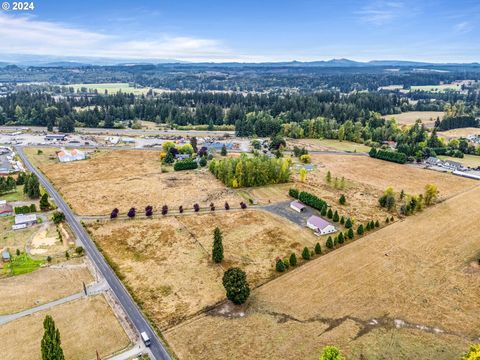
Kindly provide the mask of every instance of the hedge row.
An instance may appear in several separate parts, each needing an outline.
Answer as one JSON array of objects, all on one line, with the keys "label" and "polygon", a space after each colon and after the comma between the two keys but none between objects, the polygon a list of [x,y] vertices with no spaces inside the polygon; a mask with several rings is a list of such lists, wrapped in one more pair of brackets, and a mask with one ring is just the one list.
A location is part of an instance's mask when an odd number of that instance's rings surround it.
[{"label": "hedge row", "polygon": [[24,214],[33,213],[37,211],[35,204],[31,204],[29,207],[28,205],[16,207],[14,209],[15,214]]},{"label": "hedge row", "polygon": [[403,153],[378,149],[372,148],[369,153],[370,157],[377,158],[383,160],[394,162],[401,164],[405,164],[407,160],[407,156]]},{"label": "hedge row", "polygon": [[294,188],[290,188],[289,191],[289,196],[294,197],[292,198],[298,199],[299,197],[299,192],[298,190]]},{"label": "hedge row", "polygon": [[324,207],[328,206],[328,205],[325,201],[310,193],[301,191],[303,192],[299,192],[298,199],[305,204],[314,208],[321,211]]},{"label": "hedge row", "polygon": [[198,165],[196,161],[192,159],[183,159],[185,160],[180,160],[174,163],[174,170],[177,171],[186,170],[197,169]]}]

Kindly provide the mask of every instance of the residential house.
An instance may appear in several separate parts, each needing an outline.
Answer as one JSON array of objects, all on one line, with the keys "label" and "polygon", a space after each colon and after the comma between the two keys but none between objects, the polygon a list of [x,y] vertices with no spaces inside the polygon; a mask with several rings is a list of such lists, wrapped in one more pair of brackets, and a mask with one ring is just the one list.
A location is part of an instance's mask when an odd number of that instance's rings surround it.
[{"label": "residential house", "polygon": [[330,223],[319,216],[311,215],[307,221],[307,226],[313,230],[314,230],[316,234],[323,235],[333,233],[337,231],[337,229]]}]

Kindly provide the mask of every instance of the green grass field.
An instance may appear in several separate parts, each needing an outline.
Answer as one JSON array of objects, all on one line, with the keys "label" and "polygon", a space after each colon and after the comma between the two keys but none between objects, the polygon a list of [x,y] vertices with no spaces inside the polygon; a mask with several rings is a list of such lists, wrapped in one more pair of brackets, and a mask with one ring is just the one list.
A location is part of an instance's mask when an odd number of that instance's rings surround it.
[{"label": "green grass field", "polygon": [[442,160],[447,160],[459,162],[465,166],[475,168],[480,166],[480,156],[464,154],[464,158],[458,158],[447,156],[439,155],[438,158]]},{"label": "green grass field", "polygon": [[140,95],[144,94],[148,92],[149,88],[136,88],[132,87],[127,83],[103,83],[99,84],[70,84],[65,87],[72,87],[76,90],[83,88],[91,89],[92,90],[96,90],[100,94],[104,94],[106,90],[110,94],[114,94],[120,91],[124,93],[132,93],[135,95]]},{"label": "green grass field", "polygon": [[454,84],[444,84],[440,85],[433,85],[415,86],[411,86],[411,91],[417,91],[436,92],[444,92],[448,90],[456,91],[460,91],[461,89],[460,85]]},{"label": "green grass field", "polygon": [[0,200],[6,200],[9,202],[17,201],[21,201],[28,200],[23,192],[23,185],[20,186],[17,186],[16,191],[10,192],[0,195]]},{"label": "green grass field", "polygon": [[25,252],[20,255],[16,256],[12,254],[12,258],[11,262],[4,264],[4,272],[8,275],[14,275],[12,276],[19,275],[29,273],[39,268],[44,262],[43,260],[35,260],[29,257]]}]

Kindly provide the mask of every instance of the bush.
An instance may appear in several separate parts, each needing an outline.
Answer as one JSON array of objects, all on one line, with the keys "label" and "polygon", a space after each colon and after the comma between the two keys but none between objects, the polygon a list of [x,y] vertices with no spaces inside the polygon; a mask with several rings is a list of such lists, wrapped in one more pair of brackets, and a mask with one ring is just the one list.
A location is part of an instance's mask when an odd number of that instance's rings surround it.
[{"label": "bush", "polygon": [[184,211],[183,206],[179,206],[179,213],[183,213]]},{"label": "bush", "polygon": [[64,213],[59,211],[55,211],[52,215],[52,222],[53,220],[54,224],[58,224],[64,221],[65,221],[65,215]]},{"label": "bush", "polygon": [[153,207],[151,205],[147,205],[149,206],[146,206],[145,210],[145,214],[148,218],[149,217],[153,215]]},{"label": "bush", "polygon": [[310,260],[310,252],[308,248],[306,247],[305,246],[302,252],[302,258],[306,260]]},{"label": "bush", "polygon": [[207,160],[205,156],[202,156],[199,161],[199,163],[201,167],[205,167],[207,164]]},{"label": "bush", "polygon": [[230,208],[229,204],[227,203],[229,202],[225,202],[224,206],[225,210],[229,210]]},{"label": "bush", "polygon": [[193,208],[195,212],[199,212],[200,208],[199,204],[195,203],[193,207]]},{"label": "bush", "polygon": [[167,205],[163,205],[162,208],[161,212],[163,216],[164,215],[167,215],[168,211],[168,207]]},{"label": "bush", "polygon": [[329,236],[326,242],[326,247],[330,249],[332,249],[334,247],[334,243],[333,240],[331,236]]},{"label": "bush", "polygon": [[77,246],[75,249],[75,253],[79,255],[83,255],[84,253],[84,248],[81,246]]},{"label": "bush", "polygon": [[111,213],[110,218],[112,219],[117,218],[119,211],[119,209],[118,208],[114,208]]},{"label": "bush", "polygon": [[301,163],[308,164],[312,163],[311,162],[311,156],[308,154],[303,154],[305,155],[301,155],[300,158]]},{"label": "bush", "polygon": [[283,263],[282,259],[277,259],[276,264],[276,271],[279,272],[284,272],[286,267],[285,266],[284,261]]},{"label": "bush", "polygon": [[196,161],[192,159],[183,159],[185,160],[180,160],[174,163],[174,169],[175,171],[179,171],[188,170],[197,169],[198,166]]},{"label": "bush", "polygon": [[294,197],[292,198],[298,199],[299,195],[299,191],[298,190],[294,188],[290,188],[289,191],[289,196]]},{"label": "bush", "polygon": [[246,203],[242,202],[240,202],[240,205],[241,209],[246,209],[247,207]]},{"label": "bush", "polygon": [[32,203],[30,206],[30,212],[33,213],[37,212],[36,205]]},{"label": "bush", "polygon": [[127,216],[130,218],[134,218],[136,214],[136,209],[133,207],[128,211]]},{"label": "bush", "polygon": [[242,304],[247,300],[250,294],[250,289],[247,280],[245,272],[238,268],[230,268],[224,273],[222,282],[224,287],[226,291],[227,298],[237,305]]},{"label": "bush", "polygon": [[317,242],[315,246],[314,250],[316,254],[320,254],[322,253],[320,244]]},{"label": "bush", "polygon": [[297,258],[295,254],[296,253],[293,253],[290,255],[289,262],[292,267],[297,265]]}]

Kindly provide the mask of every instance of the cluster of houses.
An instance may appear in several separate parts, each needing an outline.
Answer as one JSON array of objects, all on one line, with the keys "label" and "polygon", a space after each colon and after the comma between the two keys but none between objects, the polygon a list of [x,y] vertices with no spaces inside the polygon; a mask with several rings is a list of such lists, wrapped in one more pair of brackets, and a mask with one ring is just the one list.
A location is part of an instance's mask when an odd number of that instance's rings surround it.
[{"label": "cluster of houses", "polygon": [[450,160],[442,160],[436,157],[428,157],[425,162],[428,166],[435,166],[451,171],[465,171],[469,169],[465,167],[465,166],[458,162]]},{"label": "cluster of houses", "polygon": [[[324,235],[334,233],[337,231],[336,227],[332,224],[326,220],[319,216],[315,215],[311,215],[307,220],[307,227],[313,230],[316,235]],[[290,208],[300,213],[305,212],[307,208],[305,204],[297,200],[295,200],[290,203]]]},{"label": "cluster of houses", "polygon": [[0,147],[0,175],[8,175],[16,172],[20,172],[25,170],[22,163],[15,159],[15,152],[11,149],[7,147]]},{"label": "cluster of houses", "polygon": [[466,138],[467,140],[476,144],[480,144],[480,135],[478,134],[474,134],[476,135],[468,135]]}]

